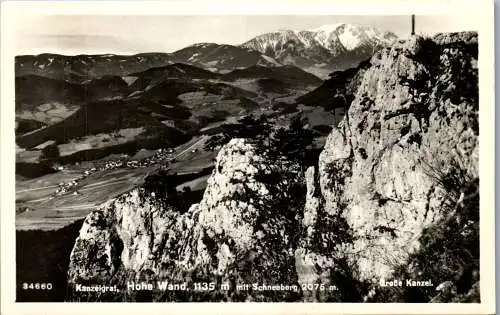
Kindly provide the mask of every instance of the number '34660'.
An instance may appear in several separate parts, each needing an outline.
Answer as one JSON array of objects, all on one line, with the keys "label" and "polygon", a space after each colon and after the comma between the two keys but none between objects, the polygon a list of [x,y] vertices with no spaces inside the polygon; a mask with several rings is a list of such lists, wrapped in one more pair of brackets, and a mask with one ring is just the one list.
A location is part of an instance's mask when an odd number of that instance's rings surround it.
[{"label": "number '34660'", "polygon": [[52,290],[52,283],[40,283],[34,282],[28,283],[24,282],[23,284],[22,282],[22,289],[25,290]]}]

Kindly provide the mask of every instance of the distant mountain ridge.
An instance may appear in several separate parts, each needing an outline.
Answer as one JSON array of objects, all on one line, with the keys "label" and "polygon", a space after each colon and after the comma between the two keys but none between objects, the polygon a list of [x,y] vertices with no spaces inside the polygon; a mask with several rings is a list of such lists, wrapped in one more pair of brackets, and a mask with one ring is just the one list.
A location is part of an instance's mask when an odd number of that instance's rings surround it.
[{"label": "distant mountain ridge", "polygon": [[164,53],[148,53],[126,56],[110,54],[90,55],[81,55],[69,56],[51,53],[37,55],[24,55],[15,57],[15,72],[16,76],[30,75],[31,74],[43,76],[75,83],[81,83],[89,79],[110,75],[122,76],[132,72],[137,72],[146,70],[153,67],[163,66],[170,63],[170,54]]},{"label": "distant mountain ridge", "polygon": [[[324,58],[325,54],[333,56],[340,55],[347,52],[353,52],[363,49],[369,49],[387,45],[393,42],[397,37],[393,32],[383,32],[371,26],[357,25],[353,24],[337,23],[339,24],[325,25],[315,29],[298,31],[294,30],[284,30],[262,34],[244,43],[240,46],[259,51],[278,60],[283,59],[283,54],[290,51],[290,45],[295,45],[295,51],[302,52],[302,57],[306,56]],[[298,47],[303,50],[298,51]]]},{"label": "distant mountain ridge", "polygon": [[283,64],[292,64],[325,78],[324,72],[330,72],[355,66],[361,61],[370,57],[377,50],[394,42],[398,38],[394,33],[381,31],[371,26],[340,23],[328,25],[324,25],[318,28],[309,30],[281,30],[260,35],[246,42],[240,46],[259,51]]},{"label": "distant mountain ridge", "polygon": [[15,57],[16,76],[31,75],[39,75],[80,84],[86,80],[106,75],[125,76],[150,69],[177,63],[184,63],[211,71],[224,74],[234,70],[246,68],[256,65],[266,67],[273,67],[285,65],[294,65],[325,79],[332,71],[343,70],[355,66],[372,55],[374,51],[391,43],[398,38],[394,33],[381,31],[371,26],[340,23],[325,25],[315,29],[295,31],[291,30],[276,31],[259,35],[240,45],[234,45],[210,43],[197,43],[171,53],[156,52],[131,55],[122,55],[108,54],[67,56],[56,54],[24,55]]}]

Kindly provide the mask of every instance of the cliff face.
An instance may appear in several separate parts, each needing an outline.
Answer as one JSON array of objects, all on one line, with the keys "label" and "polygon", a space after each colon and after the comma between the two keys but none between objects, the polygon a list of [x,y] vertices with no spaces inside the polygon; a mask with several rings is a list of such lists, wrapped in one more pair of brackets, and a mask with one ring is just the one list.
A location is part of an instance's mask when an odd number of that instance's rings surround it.
[{"label": "cliff face", "polygon": [[[307,190],[303,225],[306,233],[296,253],[296,266],[300,281],[308,283],[333,283],[340,289],[335,296],[320,290],[304,293],[304,299],[315,301],[362,299],[366,301],[397,301],[403,298],[419,302],[430,301],[473,301],[478,295],[478,220],[479,206],[478,183],[478,101],[477,36],[472,33],[437,35],[433,40],[416,37],[375,53],[344,119],[330,134],[319,158],[317,173],[312,167],[306,172]],[[380,280],[402,280],[431,281],[434,285],[424,288],[381,289]]]},{"label": "cliff face", "polygon": [[[425,229],[455,211],[462,201],[470,183],[478,180],[478,101],[477,36],[467,34],[439,35],[433,40],[416,37],[375,54],[346,116],[337,129],[333,130],[319,159],[319,184],[324,201],[323,209],[330,216],[339,215],[345,219],[352,233],[353,239],[342,251],[357,279],[371,283],[391,277],[396,269],[407,262],[410,256],[421,249],[420,237]],[[457,185],[456,191],[450,191],[450,185]],[[460,176],[455,175],[458,169]]]},{"label": "cliff face", "polygon": [[[468,302],[477,299],[479,284],[476,270],[479,266],[478,237],[479,211],[478,180],[478,100],[477,35],[472,33],[438,35],[433,39],[414,37],[376,53],[358,77],[358,87],[345,118],[330,134],[316,167],[311,167],[302,175],[300,166],[266,149],[252,140],[234,139],[222,148],[217,157],[215,168],[201,202],[192,206],[185,214],[171,207],[159,207],[153,197],[138,189],[109,202],[86,218],[70,258],[69,279],[71,283],[113,283],[118,279],[157,279],[181,282],[210,281],[234,285],[244,283],[299,285],[300,291],[214,291],[203,295],[177,294],[148,297],[157,300],[196,299],[247,301],[339,301],[384,300],[376,295],[386,293],[386,301],[406,301],[407,296],[380,290],[380,280],[404,276],[417,281],[432,280],[434,285],[417,292],[423,301],[451,301],[450,292],[459,292]],[[458,258],[449,252],[465,250],[469,258]]]}]

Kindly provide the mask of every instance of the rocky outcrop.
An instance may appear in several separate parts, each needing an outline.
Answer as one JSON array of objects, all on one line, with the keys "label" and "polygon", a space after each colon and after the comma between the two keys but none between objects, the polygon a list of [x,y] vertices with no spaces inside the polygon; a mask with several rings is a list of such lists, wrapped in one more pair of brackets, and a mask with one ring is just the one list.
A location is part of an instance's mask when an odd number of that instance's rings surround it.
[{"label": "rocky outcrop", "polygon": [[385,278],[391,277],[399,266],[404,265],[412,254],[420,250],[420,237],[425,229],[447,215],[460,200],[461,194],[451,194],[443,180],[458,167],[471,180],[478,179],[478,101],[477,36],[471,32],[464,34],[438,35],[435,40],[419,37],[415,37],[378,52],[370,59],[371,66],[364,75],[355,97],[343,121],[329,136],[319,159],[319,185],[324,201],[324,211],[329,215],[339,215],[344,218],[353,234],[352,243],[342,242],[346,245],[340,254],[345,257],[356,279],[374,284]]},{"label": "rocky outcrop", "polygon": [[234,287],[238,283],[281,284],[297,284],[295,273],[288,271],[293,264],[297,222],[301,217],[302,196],[298,166],[286,160],[272,158],[256,144],[240,139],[232,139],[218,154],[216,165],[201,202],[192,206],[186,214],[179,214],[174,209],[157,207],[150,196],[143,196],[139,188],[107,204],[87,217],[71,254],[69,278],[72,283],[111,283],[120,269],[120,277],[126,274],[126,280],[155,279],[192,283],[196,281],[213,282],[217,284],[230,283],[232,290],[221,292],[217,289],[209,294],[219,294],[218,299],[245,300],[265,300],[270,297],[287,299],[299,293],[290,291],[277,292],[270,295],[259,292],[235,292]]}]

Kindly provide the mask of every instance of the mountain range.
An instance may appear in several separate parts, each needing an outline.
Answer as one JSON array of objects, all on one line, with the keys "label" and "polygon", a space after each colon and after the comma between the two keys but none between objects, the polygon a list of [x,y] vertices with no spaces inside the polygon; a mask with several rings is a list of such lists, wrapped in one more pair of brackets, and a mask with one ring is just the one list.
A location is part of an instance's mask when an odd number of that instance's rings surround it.
[{"label": "mountain range", "polygon": [[[355,68],[372,55],[374,50],[389,44],[397,37],[393,34],[367,26],[347,24],[336,24],[303,31],[284,30],[262,34],[240,45],[197,43],[171,53],[155,52],[127,55],[102,54],[68,56],[48,53],[37,55],[17,56],[15,60],[16,88],[16,142],[24,152],[21,161],[34,163],[39,155],[38,150],[53,142],[60,146],[77,141],[79,150],[84,147],[85,137],[116,133],[125,127],[142,133],[134,139],[121,140],[116,150],[121,153],[123,143],[142,143],[154,148],[166,143],[176,145],[185,141],[202,129],[224,121],[233,121],[237,116],[268,110],[278,116],[277,107],[285,113],[296,113],[298,103],[314,108],[316,125],[325,124],[323,109],[329,111],[346,105],[341,102],[324,102],[331,96],[332,84],[343,86],[350,72],[342,73],[347,68]],[[76,149],[60,153],[64,155],[72,154]],[[110,143],[102,143],[102,147],[109,147]],[[75,158],[80,156],[87,151],[83,150]],[[323,82],[331,74],[331,78]]]},{"label": "mountain range", "polygon": [[16,57],[16,76],[34,74],[80,83],[88,79],[108,75],[124,76],[130,73],[144,71],[150,68],[163,66],[176,63],[185,63],[218,73],[226,73],[236,69],[246,68],[255,65],[270,67],[285,65],[294,65],[324,79],[333,71],[342,70],[355,66],[361,61],[371,56],[376,49],[387,45],[398,38],[394,33],[381,31],[371,26],[338,23],[340,24],[325,25],[315,29],[298,31],[290,30],[284,30],[262,34],[240,45],[233,45],[210,43],[198,43],[171,53],[143,53],[135,55],[122,56],[111,54],[66,56],[54,54],[26,55]]},{"label": "mountain range", "polygon": [[362,60],[372,55],[374,51],[395,41],[397,37],[393,32],[383,32],[371,26],[358,25],[339,23],[340,24],[325,25],[316,29],[299,31],[285,30],[263,34],[252,39],[241,46],[253,49],[273,58],[283,64],[293,64],[317,75],[324,77],[324,73],[328,73],[334,70],[342,70],[354,66]]}]

